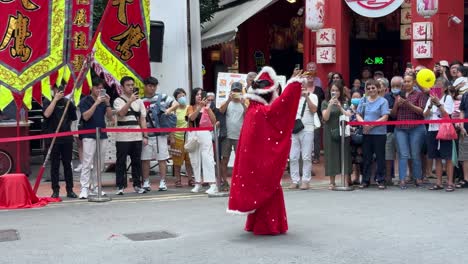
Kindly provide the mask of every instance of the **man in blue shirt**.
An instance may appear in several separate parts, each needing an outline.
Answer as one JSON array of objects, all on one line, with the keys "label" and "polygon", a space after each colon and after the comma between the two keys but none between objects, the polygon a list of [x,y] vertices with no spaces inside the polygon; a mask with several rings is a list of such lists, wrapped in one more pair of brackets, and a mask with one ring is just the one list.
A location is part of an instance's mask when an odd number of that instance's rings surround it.
[{"label": "man in blue shirt", "polygon": [[[99,78],[95,78],[92,82],[91,94],[82,99],[79,106],[82,114],[80,121],[80,130],[94,129],[98,128],[106,128],[106,122],[105,117],[107,117],[110,121],[113,117],[112,109],[110,103],[110,97],[106,94],[103,80]],[[82,169],[80,178],[81,188],[80,199],[86,199],[90,195],[97,195],[97,166],[95,158],[96,146],[98,142],[96,142],[96,133],[88,134],[80,135],[83,145]],[[107,134],[105,133],[100,133],[100,156],[104,158],[106,148]],[[101,168],[104,168],[104,159],[101,159]]]}]

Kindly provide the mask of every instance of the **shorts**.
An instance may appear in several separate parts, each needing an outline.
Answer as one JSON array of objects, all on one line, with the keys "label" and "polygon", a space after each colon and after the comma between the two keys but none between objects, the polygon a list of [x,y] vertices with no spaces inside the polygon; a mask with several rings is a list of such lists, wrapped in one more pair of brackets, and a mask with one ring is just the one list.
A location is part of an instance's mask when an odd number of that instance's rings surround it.
[{"label": "shorts", "polygon": [[458,160],[461,161],[468,161],[468,137],[461,137],[459,140],[459,147]]},{"label": "shorts", "polygon": [[394,133],[387,133],[385,149],[385,160],[390,161],[392,161],[396,159],[396,146],[395,137]]},{"label": "shorts", "polygon": [[184,164],[184,160],[186,164],[190,164],[190,160],[188,152],[186,152],[184,147],[185,141],[182,139],[177,139],[176,137],[175,141],[175,145],[171,145],[169,152],[170,151],[174,166],[181,166]]},{"label": "shorts", "polygon": [[148,143],[145,147],[144,145],[142,151],[141,160],[156,160],[160,161],[169,159],[170,158],[168,150],[167,135],[162,135],[164,136],[150,137],[148,139]]},{"label": "shorts", "polygon": [[426,135],[427,155],[428,159],[440,159],[451,160],[452,158],[452,141],[450,140],[437,140],[436,137],[438,132],[436,131],[428,131]]},{"label": "shorts", "polygon": [[221,142],[221,154],[222,158],[226,158],[229,159],[231,154],[232,150],[236,151],[238,140],[226,138]]}]

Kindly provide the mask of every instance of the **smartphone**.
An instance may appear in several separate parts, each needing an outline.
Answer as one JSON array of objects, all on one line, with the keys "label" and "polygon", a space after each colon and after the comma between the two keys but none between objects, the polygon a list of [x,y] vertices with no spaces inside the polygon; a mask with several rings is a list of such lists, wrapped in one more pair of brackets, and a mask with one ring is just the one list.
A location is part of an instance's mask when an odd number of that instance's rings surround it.
[{"label": "smartphone", "polygon": [[413,67],[412,63],[410,62],[408,62],[406,66],[406,68],[408,68],[412,69]]},{"label": "smartphone", "polygon": [[133,87],[133,92],[135,95],[135,92],[138,96],[139,94],[139,89],[140,88],[136,87],[134,89]]},{"label": "smartphone", "polygon": [[101,89],[100,92],[100,97],[105,97],[106,95],[106,90],[105,89]]},{"label": "smartphone", "polygon": [[59,87],[58,85],[57,91],[60,92],[64,92],[64,88],[66,88],[62,85],[60,85]]},{"label": "smartphone", "polygon": [[207,96],[207,92],[206,91],[202,91],[202,100],[206,98]]},{"label": "smartphone", "polygon": [[295,69],[300,69],[300,64],[296,64],[295,67]]},{"label": "smartphone", "polygon": [[404,99],[406,99],[406,92],[404,91],[400,91],[400,92],[399,96]]},{"label": "smartphone", "polygon": [[334,98],[336,97],[336,92],[331,92],[331,97]]}]

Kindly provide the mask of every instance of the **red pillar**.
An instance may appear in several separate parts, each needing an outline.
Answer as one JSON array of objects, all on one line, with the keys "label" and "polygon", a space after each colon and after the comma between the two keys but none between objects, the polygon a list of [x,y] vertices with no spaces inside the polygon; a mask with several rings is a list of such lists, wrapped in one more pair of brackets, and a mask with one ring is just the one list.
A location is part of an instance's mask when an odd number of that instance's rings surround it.
[{"label": "red pillar", "polygon": [[464,37],[464,23],[456,24],[452,22],[449,25],[449,16],[454,15],[463,20],[464,20],[464,0],[451,0],[449,1],[439,0],[439,9],[437,14],[428,19],[426,19],[417,13],[415,1],[413,1],[412,8],[412,22],[433,22],[433,59],[414,59],[413,56],[412,46],[413,40],[411,42],[411,59],[413,65],[423,65],[431,69],[432,69],[435,63],[441,60],[448,60],[450,62],[454,60],[458,60],[463,61]]},{"label": "red pillar", "polygon": [[[350,10],[344,0],[327,0],[325,8],[325,23],[324,28],[334,28],[336,31],[336,64],[318,64],[317,70],[318,74],[322,81],[324,87],[327,85],[327,76],[329,72],[338,72],[342,73],[346,83],[349,83],[349,45],[350,23]],[[316,44],[315,46],[316,33],[310,31],[306,28],[304,36],[304,64],[305,64],[311,61],[316,62]]]}]

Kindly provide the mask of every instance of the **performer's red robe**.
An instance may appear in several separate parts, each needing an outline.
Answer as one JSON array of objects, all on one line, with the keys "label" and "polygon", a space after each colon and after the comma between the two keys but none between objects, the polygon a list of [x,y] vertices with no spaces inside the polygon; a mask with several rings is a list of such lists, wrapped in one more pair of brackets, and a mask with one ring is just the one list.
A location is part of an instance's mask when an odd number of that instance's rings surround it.
[{"label": "performer's red robe", "polygon": [[290,82],[281,95],[270,105],[265,105],[259,102],[251,100],[245,116],[236,152],[236,157],[232,174],[232,181],[229,199],[228,212],[241,213],[249,213],[245,229],[257,235],[272,235],[284,233],[288,230],[287,219],[282,188],[280,184],[282,176],[284,172],[291,146],[291,138],[301,93],[301,83],[298,81]]}]

